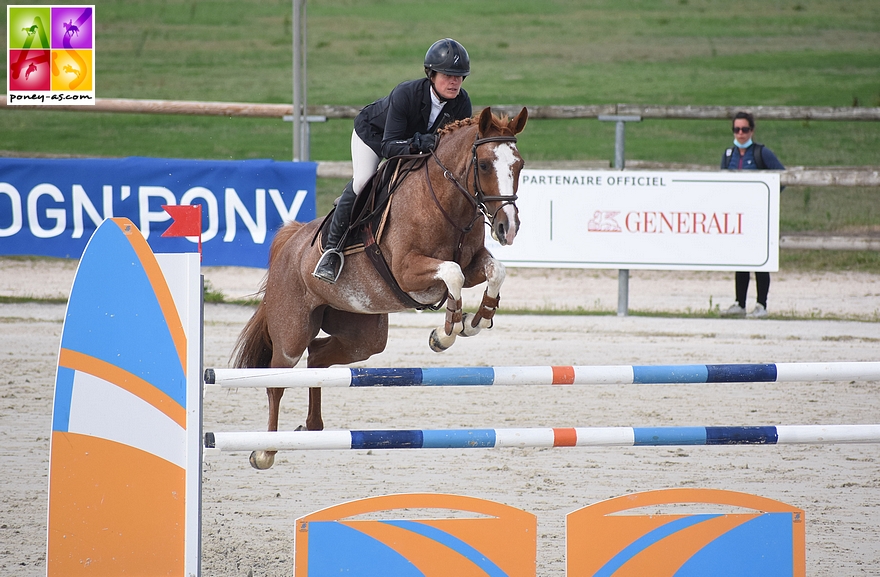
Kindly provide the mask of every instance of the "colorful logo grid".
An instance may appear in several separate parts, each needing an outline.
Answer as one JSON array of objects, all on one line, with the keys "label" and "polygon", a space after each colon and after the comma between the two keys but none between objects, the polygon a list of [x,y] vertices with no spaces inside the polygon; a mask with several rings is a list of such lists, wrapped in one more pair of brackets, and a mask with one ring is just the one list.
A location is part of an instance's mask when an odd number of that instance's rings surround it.
[{"label": "colorful logo grid", "polygon": [[7,104],[12,105],[93,105],[95,101],[94,64],[95,60],[94,5],[78,6],[20,6],[8,5],[7,10],[7,62],[8,66],[7,85]]}]

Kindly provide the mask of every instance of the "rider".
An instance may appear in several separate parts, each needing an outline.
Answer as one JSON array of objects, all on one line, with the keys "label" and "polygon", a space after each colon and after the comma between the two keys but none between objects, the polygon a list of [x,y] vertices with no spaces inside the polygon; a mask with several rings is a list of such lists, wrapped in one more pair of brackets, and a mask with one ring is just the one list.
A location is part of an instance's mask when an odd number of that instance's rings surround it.
[{"label": "rider", "polygon": [[430,152],[435,147],[437,131],[450,122],[467,118],[473,114],[469,96],[461,87],[463,80],[470,74],[469,55],[461,44],[449,37],[437,41],[427,51],[424,62],[425,78],[402,82],[389,95],[365,107],[355,119],[351,142],[353,178],[346,186],[336,205],[327,235],[326,249],[317,264],[312,275],[331,284],[336,282],[343,265],[342,242],[350,220],[352,208],[356,198],[376,170],[382,159],[403,155]]}]

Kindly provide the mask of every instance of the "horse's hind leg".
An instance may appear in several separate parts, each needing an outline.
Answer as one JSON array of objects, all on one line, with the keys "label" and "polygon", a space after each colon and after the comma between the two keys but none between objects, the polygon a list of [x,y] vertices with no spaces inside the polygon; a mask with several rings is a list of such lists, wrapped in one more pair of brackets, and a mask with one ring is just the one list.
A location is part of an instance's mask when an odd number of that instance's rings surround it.
[{"label": "horse's hind leg", "polygon": [[[388,314],[360,314],[336,310],[328,307],[324,312],[321,327],[329,336],[315,339],[309,344],[308,366],[315,368],[329,367],[333,365],[344,365],[364,360],[384,350],[387,342],[388,328]],[[309,388],[309,411],[306,421],[307,430],[323,430],[323,423],[321,409],[321,388]]]},{"label": "horse's hind leg", "polygon": [[[266,388],[269,407],[268,431],[277,431],[281,399],[284,393],[285,389],[281,388]],[[252,451],[249,457],[249,462],[253,468],[260,470],[271,468],[274,463],[276,451]]]},{"label": "horse's hind leg", "polygon": [[313,340],[308,347],[309,355],[307,361],[309,367],[326,367],[339,364],[348,364],[364,360],[384,350],[387,342],[388,328],[388,314],[363,314],[337,310],[328,307],[323,314],[321,329],[330,336]]},{"label": "horse's hind leg", "polygon": [[321,388],[317,387],[310,387],[308,396],[309,400],[308,407],[308,411],[306,419],[306,430],[313,431],[321,431],[324,427],[322,416],[322,406],[321,401],[322,397]]},{"label": "horse's hind leg", "polygon": [[[306,347],[307,340],[310,335],[306,334],[299,334],[293,339],[275,344],[272,351],[271,367],[291,367],[296,365]],[[285,392],[285,388],[266,388],[269,403],[267,431],[278,431],[281,400]],[[273,467],[276,451],[252,451],[249,460],[251,467],[261,470]],[[308,323],[303,322],[300,326],[308,327]],[[310,410],[312,404],[310,394]],[[314,332],[318,332],[315,327]],[[319,394],[321,390],[317,389]]]}]

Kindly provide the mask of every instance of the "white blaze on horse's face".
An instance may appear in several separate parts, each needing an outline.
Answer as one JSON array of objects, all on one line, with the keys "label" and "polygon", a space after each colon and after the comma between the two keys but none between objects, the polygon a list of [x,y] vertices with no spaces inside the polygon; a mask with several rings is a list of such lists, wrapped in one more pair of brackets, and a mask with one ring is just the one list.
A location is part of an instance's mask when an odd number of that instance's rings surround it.
[{"label": "white blaze on horse's face", "polygon": [[[511,196],[515,195],[516,178],[513,169],[519,159],[515,143],[502,143],[494,148],[495,156],[494,166],[498,184],[498,192],[500,196]],[[517,233],[517,219],[515,209],[512,204],[505,204],[502,209],[509,223],[503,240],[496,237],[494,229],[492,232],[498,242],[505,246],[512,243]]]}]

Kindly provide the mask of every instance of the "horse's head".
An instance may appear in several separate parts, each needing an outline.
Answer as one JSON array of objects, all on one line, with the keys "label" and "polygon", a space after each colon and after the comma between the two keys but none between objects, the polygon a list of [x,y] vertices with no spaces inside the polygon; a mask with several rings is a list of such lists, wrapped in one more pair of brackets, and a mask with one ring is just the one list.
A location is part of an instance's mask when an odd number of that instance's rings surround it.
[{"label": "horse's head", "polygon": [[525,107],[511,120],[506,116],[500,118],[492,114],[491,109],[486,107],[479,116],[479,133],[473,145],[473,184],[477,201],[489,220],[492,236],[502,245],[512,244],[519,227],[518,211],[516,204],[519,176],[524,164],[516,146],[516,135],[524,129],[529,115]]}]

